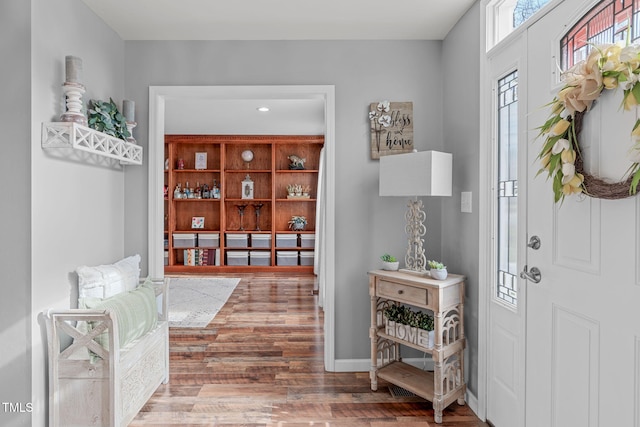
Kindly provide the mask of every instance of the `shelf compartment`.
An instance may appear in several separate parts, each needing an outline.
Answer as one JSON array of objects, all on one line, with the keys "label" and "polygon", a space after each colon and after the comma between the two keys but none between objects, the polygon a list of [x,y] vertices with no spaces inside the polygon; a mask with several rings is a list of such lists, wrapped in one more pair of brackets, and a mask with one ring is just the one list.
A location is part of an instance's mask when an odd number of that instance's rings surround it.
[{"label": "shelf compartment", "polygon": [[279,171],[288,170],[289,168],[290,161],[288,157],[292,155],[305,159],[304,165],[305,169],[299,171],[313,170],[317,170],[319,166],[320,151],[322,147],[323,140],[317,139],[314,141],[309,140],[316,138],[310,137],[305,139],[303,144],[296,142],[279,143],[275,145],[275,158],[276,160],[275,169]]},{"label": "shelf compartment", "polygon": [[[250,202],[256,199],[264,199],[271,200],[271,176],[270,172],[247,172],[243,171],[242,173],[230,172],[225,172],[224,191],[224,197],[227,199],[241,199]],[[253,182],[253,199],[242,199],[243,183],[247,174],[248,174]]]},{"label": "shelf compartment", "polygon": [[[213,170],[201,170],[201,171],[190,169],[184,169],[186,170],[175,171],[174,179],[172,181],[172,188],[168,189],[172,197],[176,186],[179,184],[183,191],[187,186],[187,182],[189,188],[195,192],[195,190],[198,185],[202,186],[206,184],[212,192],[215,183],[220,186],[221,182],[220,173]],[[194,200],[192,199],[173,199],[176,200]],[[212,199],[204,199],[208,201]]]},{"label": "shelf compartment", "polygon": [[277,213],[274,223],[274,229],[278,232],[290,231],[288,222],[292,216],[305,216],[307,220],[307,224],[305,230],[295,231],[298,232],[305,232],[303,231],[313,232],[315,228],[316,217],[316,212],[315,205],[311,206],[306,200],[295,199],[291,199],[284,202],[278,201],[276,209]]},{"label": "shelf compartment", "polygon": [[93,154],[118,160],[122,165],[142,165],[143,159],[143,147],[103,133],[90,128],[86,126],[71,122],[42,123],[42,139],[41,143],[43,149],[66,148],[71,148]]},{"label": "shelf compartment", "polygon": [[[271,217],[272,209],[270,199],[228,199],[224,202],[226,226],[224,230],[232,232],[249,232],[266,231],[271,229]],[[261,202],[263,205],[260,209],[260,218],[259,220],[260,230],[256,230],[257,226],[256,221],[257,219],[254,205]],[[244,230],[240,230],[240,215],[237,206],[247,204],[244,210],[244,217],[242,223]]]},{"label": "shelf compartment", "polygon": [[[242,171],[247,170],[263,170],[271,172],[271,148],[270,141],[266,140],[260,143],[252,142],[238,142],[231,144],[227,143],[225,146],[225,169],[230,170]],[[249,150],[253,152],[253,160],[247,163],[242,158],[242,154],[245,150]]]},{"label": "shelf compartment", "polygon": [[311,199],[315,200],[317,193],[318,173],[292,173],[288,171],[286,172],[279,173],[274,176],[275,192],[275,196],[277,199],[298,200],[311,200],[309,199],[287,199],[287,186],[299,184],[300,185],[309,187],[309,194]]},{"label": "shelf compartment", "polygon": [[[194,233],[205,232],[212,230],[216,231],[220,230],[220,203],[213,203],[212,200],[204,199],[180,199],[180,203],[175,203],[175,209],[176,215],[174,219],[175,230],[189,230]],[[204,217],[204,226],[202,229],[198,228],[192,228],[192,217]],[[191,203],[185,203],[190,201],[194,201]]]},{"label": "shelf compartment", "polygon": [[[433,402],[435,398],[435,391],[434,372],[428,371],[424,371],[418,368],[403,362],[395,361],[377,370],[378,377],[401,387],[429,401]],[[445,408],[455,401],[463,398],[466,387],[465,383],[461,383],[447,391],[445,389],[440,397],[442,403],[442,407]],[[436,417],[436,423],[441,423],[439,422]]]},{"label": "shelf compartment", "polygon": [[378,377],[397,385],[429,401],[433,401],[435,393],[434,388],[434,373],[429,371],[424,371],[418,368],[403,362],[396,361],[377,370]]},{"label": "shelf compartment", "polygon": [[[172,136],[173,158],[173,164],[170,165],[172,172],[189,171],[207,172],[220,169],[221,160],[220,145],[207,142],[205,137],[198,135],[183,135],[179,137]],[[195,169],[196,164],[195,161],[196,153],[207,153],[206,169]],[[178,163],[181,158],[184,165],[184,169],[178,169]]]}]

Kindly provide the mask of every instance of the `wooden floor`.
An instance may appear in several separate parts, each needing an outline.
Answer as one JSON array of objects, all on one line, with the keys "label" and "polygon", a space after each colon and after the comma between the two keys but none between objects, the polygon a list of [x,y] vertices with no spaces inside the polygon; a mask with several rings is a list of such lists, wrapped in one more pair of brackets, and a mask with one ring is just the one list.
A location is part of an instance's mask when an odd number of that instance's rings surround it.
[{"label": "wooden floor", "polygon": [[[317,297],[313,294],[314,276],[294,277],[271,275],[235,275],[243,278],[224,307],[205,329],[170,329],[170,383],[161,386],[129,426],[301,426],[390,427],[435,426],[431,403],[416,397],[393,397],[384,381],[379,384],[378,392],[371,392],[368,372],[350,373],[332,373],[323,371],[323,313],[317,306]],[[479,420],[468,407],[453,403],[444,413],[442,426],[489,426]]]}]

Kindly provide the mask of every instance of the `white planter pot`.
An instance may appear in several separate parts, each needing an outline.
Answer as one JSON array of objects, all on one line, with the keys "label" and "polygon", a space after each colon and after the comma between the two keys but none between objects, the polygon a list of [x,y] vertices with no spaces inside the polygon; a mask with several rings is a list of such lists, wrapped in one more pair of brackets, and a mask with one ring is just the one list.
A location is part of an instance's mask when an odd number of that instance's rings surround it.
[{"label": "white planter pot", "polygon": [[428,331],[420,329],[418,329],[417,340],[416,344],[422,347],[429,348],[433,348],[434,346],[434,331]]},{"label": "white planter pot", "polygon": [[447,275],[447,270],[445,269],[430,269],[430,275],[433,279],[438,280],[442,280],[446,279]]},{"label": "white planter pot", "polygon": [[391,262],[383,261],[383,267],[382,265],[383,270],[393,271],[397,271],[399,268],[399,261],[393,262]]}]

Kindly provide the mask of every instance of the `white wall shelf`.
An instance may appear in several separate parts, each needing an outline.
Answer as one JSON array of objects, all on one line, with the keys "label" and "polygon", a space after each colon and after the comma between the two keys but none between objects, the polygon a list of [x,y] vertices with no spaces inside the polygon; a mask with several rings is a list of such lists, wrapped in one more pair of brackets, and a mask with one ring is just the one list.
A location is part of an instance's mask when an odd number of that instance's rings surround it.
[{"label": "white wall shelf", "polygon": [[124,165],[142,165],[143,157],[143,148],[139,145],[122,140],[92,129],[86,126],[71,122],[54,122],[50,123],[43,123],[42,128],[42,149],[67,148],[71,148],[106,157],[118,160]]}]

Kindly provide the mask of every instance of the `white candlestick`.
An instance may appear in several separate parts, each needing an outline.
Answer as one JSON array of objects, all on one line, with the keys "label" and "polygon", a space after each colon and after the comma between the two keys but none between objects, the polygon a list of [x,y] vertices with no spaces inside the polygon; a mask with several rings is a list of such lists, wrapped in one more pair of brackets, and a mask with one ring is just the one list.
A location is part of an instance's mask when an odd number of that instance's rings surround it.
[{"label": "white candlestick", "polygon": [[131,100],[123,100],[123,114],[127,122],[135,122],[135,102]]},{"label": "white candlestick", "polygon": [[82,59],[78,57],[72,56],[65,56],[65,81],[69,83],[80,83],[81,76],[82,72]]},{"label": "white candlestick", "polygon": [[130,134],[130,135],[127,139],[126,138],[127,142],[134,143],[135,145],[136,141],[135,138],[133,136],[133,130],[137,125],[137,123],[135,122],[131,122],[127,120],[126,123],[127,128]]},{"label": "white candlestick", "polygon": [[66,112],[61,117],[61,121],[66,122],[75,122],[87,126],[87,119],[82,110],[83,105],[82,96],[84,94],[85,90],[83,85],[78,83],[63,83],[63,90],[65,94],[66,106]]}]

